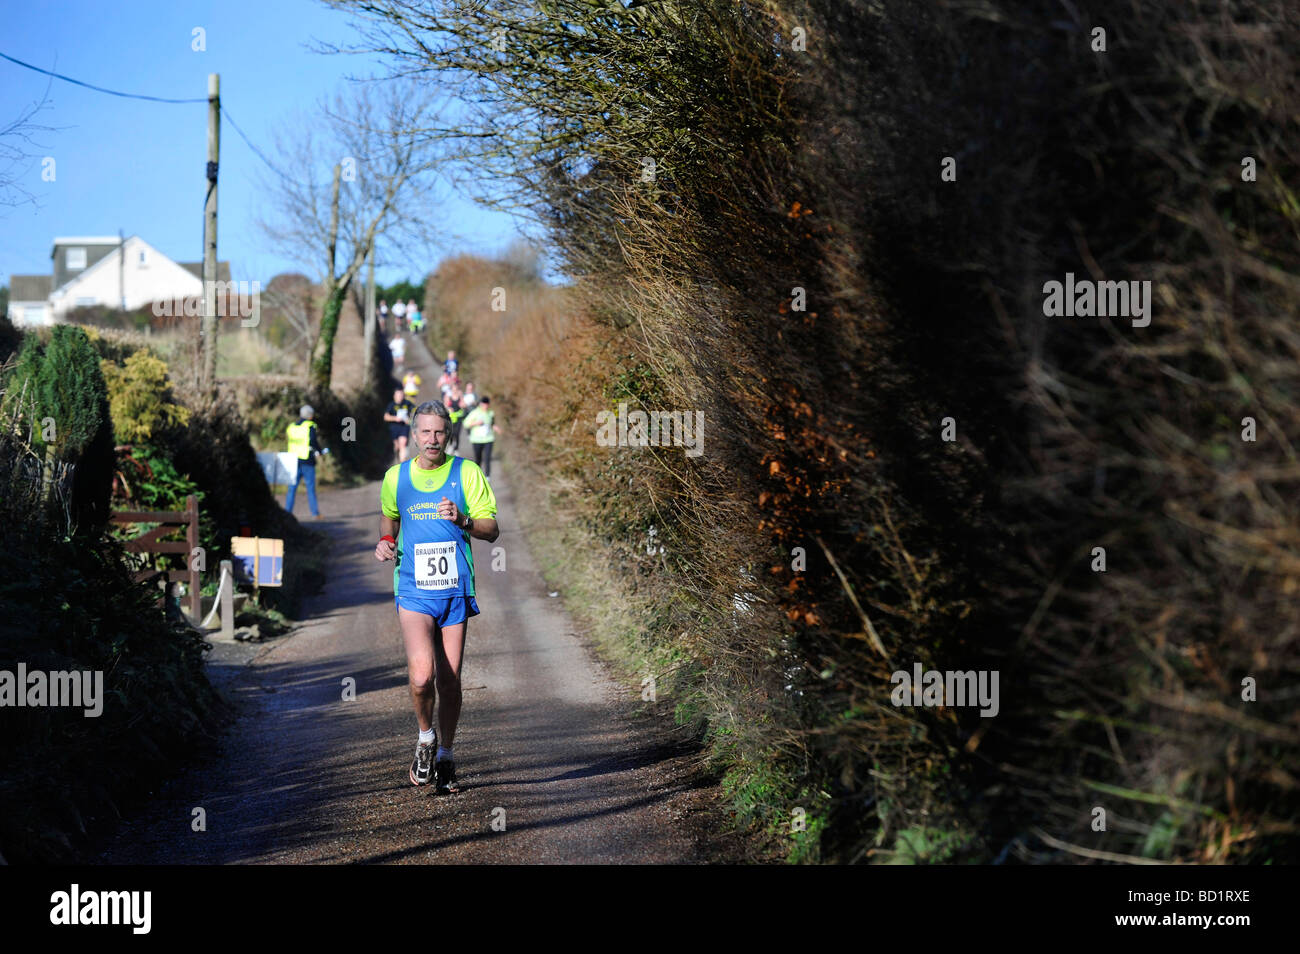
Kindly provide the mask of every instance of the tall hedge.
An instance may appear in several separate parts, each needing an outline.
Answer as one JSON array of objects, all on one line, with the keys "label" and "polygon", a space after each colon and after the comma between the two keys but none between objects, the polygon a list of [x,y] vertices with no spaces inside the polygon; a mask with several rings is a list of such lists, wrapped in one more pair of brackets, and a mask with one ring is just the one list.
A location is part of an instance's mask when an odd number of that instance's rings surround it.
[{"label": "tall hedge", "polygon": [[[568,0],[477,7],[384,0],[362,14],[363,47],[457,77],[479,106],[463,120],[462,158],[545,220],[599,341],[584,384],[603,402],[704,411],[709,430],[703,457],[631,450],[558,456],[553,467],[590,497],[589,535],[616,575],[665,598],[639,618],[642,640],[683,658],[696,687],[687,707],[707,721],[711,750],[724,754],[738,810],[793,845],[792,810],[803,809],[817,840],[801,857],[848,861],[1293,861],[1300,849],[1300,739],[1290,705],[1300,650],[1294,593],[1300,585],[1296,342],[1300,84],[1295,69],[1300,7],[1254,0],[1102,0],[1078,8],[1053,1],[798,0],[600,5]],[[896,705],[890,675],[917,662],[927,669],[999,671],[1001,711],[988,720],[969,707]],[[1152,323],[1047,315],[1044,284],[1075,278],[1151,282]],[[586,404],[563,401],[583,414],[554,424],[577,440],[595,430]],[[636,537],[652,519],[664,557],[637,558]]]},{"label": "tall hedge", "polygon": [[66,504],[72,527],[90,528],[107,522],[114,461],[114,437],[107,391],[96,349],[79,326],[59,325],[53,328],[46,344],[33,334],[26,337],[6,386],[5,408],[12,414],[16,410],[25,424],[33,449],[52,463],[63,463],[72,467],[70,498]]}]

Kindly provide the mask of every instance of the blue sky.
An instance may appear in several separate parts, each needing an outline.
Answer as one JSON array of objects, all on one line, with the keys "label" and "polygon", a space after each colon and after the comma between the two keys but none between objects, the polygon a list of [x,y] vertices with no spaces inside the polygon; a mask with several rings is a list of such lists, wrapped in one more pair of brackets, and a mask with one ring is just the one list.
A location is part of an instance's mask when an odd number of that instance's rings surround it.
[{"label": "blue sky", "polygon": [[[121,91],[171,98],[205,98],[209,72],[220,73],[222,102],[240,128],[274,160],[270,132],[346,86],[346,76],[379,72],[378,65],[354,56],[328,56],[309,51],[312,39],[345,43],[355,37],[346,15],[311,0],[127,0],[117,4],[2,0],[4,28],[0,32],[0,52],[88,83]],[[37,203],[0,209],[0,285],[12,274],[49,274],[51,241],[55,236],[137,234],[176,261],[200,261],[207,110],[206,103],[172,105],[119,98],[54,79],[38,122],[57,129],[36,135],[35,159],[22,181]],[[281,271],[312,271],[276,251],[255,226],[261,162],[224,119],[221,134],[219,257],[232,262],[233,278],[266,281]],[[445,223],[451,234],[429,261],[379,269],[378,280],[385,285],[408,276],[417,281],[443,257],[460,252],[496,253],[529,226],[506,214],[484,210],[443,183],[438,189],[439,203],[423,212]],[[0,125],[11,121],[44,91],[49,78],[0,59]],[[41,158],[55,158],[55,182],[41,181]],[[193,51],[194,27],[205,29],[206,51]]]}]

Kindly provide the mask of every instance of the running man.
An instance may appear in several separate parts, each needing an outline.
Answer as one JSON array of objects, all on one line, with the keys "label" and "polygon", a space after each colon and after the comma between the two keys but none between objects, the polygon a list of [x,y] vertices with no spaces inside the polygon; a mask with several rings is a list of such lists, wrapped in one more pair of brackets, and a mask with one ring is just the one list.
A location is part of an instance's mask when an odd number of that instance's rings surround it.
[{"label": "running man", "polygon": [[383,419],[388,423],[390,434],[399,463],[406,461],[410,427],[415,405],[406,397],[403,389],[399,388],[393,392],[393,400],[387,407]]},{"label": "running man", "polygon": [[496,435],[501,433],[501,428],[495,424],[495,414],[491,406],[491,397],[483,396],[475,407],[461,423],[464,428],[468,429],[470,441],[474,449],[475,463],[479,465],[485,474],[490,476],[491,458]]},{"label": "running man", "polygon": [[[419,730],[416,754],[408,772],[411,783],[418,786],[434,781],[438,794],[459,792],[452,747],[462,704],[461,671],[468,618],[480,614],[475,598],[471,536],[491,543],[498,538],[497,503],[486,476],[473,462],[445,454],[450,429],[449,414],[441,404],[427,401],[416,408],[412,432],[420,454],[389,469],[381,486],[381,537],[374,550],[377,561],[395,560],[394,594],[407,660],[411,694]],[[437,726],[433,723],[436,700]]]},{"label": "running man", "polygon": [[458,385],[453,385],[449,391],[444,394],[443,403],[449,413],[451,424],[451,433],[449,439],[449,445],[455,453],[459,453],[459,440],[461,429],[461,422],[466,413],[460,406],[460,391]]}]

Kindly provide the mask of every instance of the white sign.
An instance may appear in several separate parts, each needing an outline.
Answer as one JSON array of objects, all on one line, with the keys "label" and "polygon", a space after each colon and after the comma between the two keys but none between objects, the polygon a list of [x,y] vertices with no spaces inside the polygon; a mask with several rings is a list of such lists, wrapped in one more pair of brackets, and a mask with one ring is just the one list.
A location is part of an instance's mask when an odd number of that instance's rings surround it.
[{"label": "white sign", "polygon": [[456,555],[457,544],[452,541],[446,542],[419,544],[414,545],[414,575],[417,588],[426,589],[446,589],[458,587],[459,576]]}]

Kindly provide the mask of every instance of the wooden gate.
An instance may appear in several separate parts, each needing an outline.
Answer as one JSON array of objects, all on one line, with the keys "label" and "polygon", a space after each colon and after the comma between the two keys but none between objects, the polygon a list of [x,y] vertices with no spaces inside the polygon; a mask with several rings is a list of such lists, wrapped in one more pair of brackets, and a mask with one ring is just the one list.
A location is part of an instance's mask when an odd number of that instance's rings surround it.
[{"label": "wooden gate", "polygon": [[[125,544],[126,551],[136,553],[177,553],[186,555],[186,569],[167,572],[167,583],[186,582],[189,587],[192,617],[196,624],[201,620],[200,573],[194,568],[193,551],[199,546],[198,529],[199,516],[196,496],[188,495],[186,511],[124,511],[112,513],[111,522],[117,524],[158,523],[162,525],[133,538]],[[179,525],[186,528],[186,541],[161,541],[161,537],[171,534]],[[137,582],[159,574],[159,572],[145,568],[134,575]]]}]

